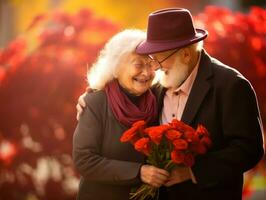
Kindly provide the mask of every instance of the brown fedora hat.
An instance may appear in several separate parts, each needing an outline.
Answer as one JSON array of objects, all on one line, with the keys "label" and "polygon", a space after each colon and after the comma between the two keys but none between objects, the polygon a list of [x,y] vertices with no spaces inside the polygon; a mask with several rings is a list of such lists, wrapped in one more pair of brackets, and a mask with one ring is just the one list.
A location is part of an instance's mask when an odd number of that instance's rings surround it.
[{"label": "brown fedora hat", "polygon": [[160,52],[178,48],[181,48],[186,46],[197,42],[206,38],[208,34],[206,30],[194,28],[192,17],[190,13],[187,9],[179,8],[167,8],[169,9],[164,9],[153,12],[149,16],[147,34],[147,39],[138,45],[136,52],[140,54],[148,54]]}]

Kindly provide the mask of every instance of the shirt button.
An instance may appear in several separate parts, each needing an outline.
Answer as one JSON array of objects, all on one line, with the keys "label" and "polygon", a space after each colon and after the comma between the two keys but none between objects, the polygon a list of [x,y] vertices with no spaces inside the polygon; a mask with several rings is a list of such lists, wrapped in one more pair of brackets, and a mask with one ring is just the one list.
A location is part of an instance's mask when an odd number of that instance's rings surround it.
[{"label": "shirt button", "polygon": [[175,117],[175,114],[172,114],[172,117]]}]

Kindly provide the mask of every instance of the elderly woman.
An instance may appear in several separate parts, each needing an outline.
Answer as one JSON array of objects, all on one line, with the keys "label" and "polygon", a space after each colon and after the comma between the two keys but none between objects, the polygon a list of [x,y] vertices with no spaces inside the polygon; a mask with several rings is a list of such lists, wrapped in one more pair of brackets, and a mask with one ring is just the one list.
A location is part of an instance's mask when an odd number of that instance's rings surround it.
[{"label": "elderly woman", "polygon": [[90,87],[98,91],[87,94],[85,98],[86,106],[75,130],[73,142],[73,156],[75,165],[82,177],[80,183],[78,195],[78,200],[124,200],[129,199],[129,195],[131,188],[142,182],[147,183],[155,187],[159,187],[167,181],[169,175],[167,171],[148,165],[143,164],[144,160],[143,155],[136,151],[131,144],[119,142],[121,135],[126,130],[137,120],[144,120],[151,124],[155,123],[157,116],[157,105],[155,97],[149,89],[153,80],[155,73],[155,67],[148,57],[135,54],[135,47],[145,38],[145,33],[138,30],[126,30],[114,36],[105,46],[101,52],[98,59],[91,69],[88,74],[88,79]]}]

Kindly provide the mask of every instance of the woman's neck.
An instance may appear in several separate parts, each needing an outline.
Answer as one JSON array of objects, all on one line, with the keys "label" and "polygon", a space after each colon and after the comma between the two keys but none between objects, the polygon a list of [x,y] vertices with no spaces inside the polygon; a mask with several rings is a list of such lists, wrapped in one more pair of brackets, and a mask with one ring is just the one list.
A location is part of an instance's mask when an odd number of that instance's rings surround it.
[{"label": "woman's neck", "polygon": [[142,95],[138,96],[135,95],[131,93],[127,90],[124,88],[119,84],[119,86],[121,90],[125,95],[126,93],[126,95],[131,101],[133,103],[138,106],[139,104],[140,98],[141,100]]}]

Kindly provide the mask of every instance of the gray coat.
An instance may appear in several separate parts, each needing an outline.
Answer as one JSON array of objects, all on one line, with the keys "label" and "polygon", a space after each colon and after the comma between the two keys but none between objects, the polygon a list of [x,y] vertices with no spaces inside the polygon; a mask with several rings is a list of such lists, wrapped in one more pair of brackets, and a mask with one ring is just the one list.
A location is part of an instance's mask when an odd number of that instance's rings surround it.
[{"label": "gray coat", "polygon": [[144,160],[144,156],[136,151],[131,143],[121,143],[120,138],[122,134],[127,128],[116,120],[108,104],[106,95],[104,91],[98,91],[87,95],[85,99],[87,105],[79,121],[74,134],[73,143],[73,157],[75,166],[82,177],[81,178],[77,200],[103,200],[107,199],[112,200],[124,200],[129,199],[130,188],[140,183],[138,175],[141,164]]}]

